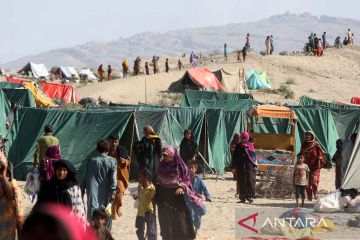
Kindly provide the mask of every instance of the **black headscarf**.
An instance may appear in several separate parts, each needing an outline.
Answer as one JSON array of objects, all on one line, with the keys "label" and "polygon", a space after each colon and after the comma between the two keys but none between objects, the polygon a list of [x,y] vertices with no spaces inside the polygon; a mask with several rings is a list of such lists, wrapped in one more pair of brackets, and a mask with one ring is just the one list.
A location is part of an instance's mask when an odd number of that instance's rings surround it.
[{"label": "black headscarf", "polygon": [[[58,160],[54,162],[54,167],[55,173],[53,177],[49,181],[44,183],[40,190],[37,204],[46,203],[59,203],[64,205],[71,206],[72,204],[71,198],[67,190],[73,186],[78,185],[78,183],[75,177],[76,173],[76,170],[70,161],[66,160]],[[56,170],[61,167],[66,168],[68,171],[67,177],[63,180],[57,179]]]}]

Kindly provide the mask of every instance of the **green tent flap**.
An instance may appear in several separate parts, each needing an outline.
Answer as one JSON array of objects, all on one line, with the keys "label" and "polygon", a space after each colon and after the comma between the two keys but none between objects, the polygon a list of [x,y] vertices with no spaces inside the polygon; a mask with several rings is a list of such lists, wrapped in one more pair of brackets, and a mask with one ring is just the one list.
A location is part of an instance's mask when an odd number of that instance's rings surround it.
[{"label": "green tent flap", "polygon": [[[8,130],[6,129],[6,125],[7,117],[10,112],[10,106],[6,96],[3,91],[0,90],[0,136],[1,138],[5,138],[8,137]],[[8,145],[5,146],[8,147]]]},{"label": "green tent flap", "polygon": [[208,91],[190,90],[186,90],[183,96],[181,103],[181,107],[198,107],[200,103],[201,100],[215,100],[219,101],[232,100],[253,99],[253,97],[251,94],[231,93],[216,92]]},{"label": "green tent flap", "polygon": [[211,109],[221,109],[235,111],[240,111],[244,113],[248,111],[251,106],[259,104],[258,103],[258,102],[252,99],[242,99],[240,100],[201,100],[199,103],[198,108]]},{"label": "green tent flap", "polygon": [[297,124],[296,139],[296,145],[297,153],[300,152],[301,142],[302,144],[304,133],[307,131],[313,131],[319,142],[324,151],[332,156],[336,150],[336,141],[339,137],[334,120],[330,111],[325,110],[321,109],[297,108],[293,108],[296,114],[298,120]]},{"label": "green tent flap", "polygon": [[17,88],[22,87],[22,85],[18,83],[8,82],[1,81],[0,84],[0,89],[5,89],[3,88],[9,89],[13,89]]},{"label": "green tent flap", "polygon": [[27,173],[32,170],[33,156],[37,139],[42,136],[45,125],[50,124],[54,126],[54,135],[60,140],[61,148],[61,158],[70,160],[79,171],[78,177],[81,178],[87,159],[95,152],[96,144],[99,140],[107,138],[110,134],[115,133],[122,135],[126,128],[133,113],[132,111],[127,112],[107,111],[100,112],[88,111],[52,110],[25,108],[18,109],[17,117],[14,124],[16,131],[14,134],[13,142],[9,150],[8,159],[13,163],[15,176],[19,179],[24,179]]},{"label": "green tent flap", "polygon": [[32,93],[27,89],[2,89],[10,103],[15,103],[18,105],[26,107],[31,107],[36,108],[36,104],[35,99]]},{"label": "green tent flap", "polygon": [[352,105],[348,105],[333,103],[331,103],[319,100],[316,100],[306,96],[302,96],[300,99],[299,105],[302,106],[314,106],[314,105],[322,107],[326,107],[342,109],[360,109],[360,106]]}]

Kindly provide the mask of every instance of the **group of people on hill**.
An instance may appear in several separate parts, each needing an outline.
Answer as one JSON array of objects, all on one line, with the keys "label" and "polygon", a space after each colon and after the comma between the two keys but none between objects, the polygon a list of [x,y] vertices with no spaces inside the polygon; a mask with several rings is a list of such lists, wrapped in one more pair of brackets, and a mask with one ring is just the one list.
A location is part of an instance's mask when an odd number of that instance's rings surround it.
[{"label": "group of people on hill", "polygon": [[[100,82],[104,81],[105,78],[104,73],[105,75],[105,70],[103,68],[103,64],[100,64],[100,65],[97,70],[97,72],[99,79]],[[108,80],[112,80],[112,69],[111,65],[108,65],[107,72],[107,78]]]},{"label": "group of people on hill", "polygon": [[[323,55],[325,49],[329,47],[329,43],[327,40],[327,34],[325,31],[320,38],[315,33],[311,33],[309,37],[308,38],[309,41],[307,45],[307,51],[315,53],[314,54],[314,55],[319,57]],[[339,48],[340,48],[344,45],[350,45],[354,43],[354,35],[348,28],[347,35],[342,42],[341,40],[341,36],[337,36],[334,41],[334,47]]]},{"label": "group of people on hill", "polygon": [[274,50],[273,35],[269,35],[271,36],[267,36],[265,41],[266,51],[266,55],[272,55],[272,54]]},{"label": "group of people on hill", "polygon": [[[133,71],[135,76],[141,74],[139,73],[144,73],[146,75],[150,75],[150,65],[148,61],[146,61],[144,67],[145,71],[143,72],[141,70],[141,58],[137,57],[134,62],[133,69]],[[153,70],[153,74],[156,74],[160,72],[160,62],[159,64],[160,57],[154,55],[151,62],[152,64]],[[127,77],[129,73],[129,64],[127,59],[122,62],[122,71],[123,77]],[[105,80],[105,71],[103,68],[103,64],[102,64],[98,67],[97,72],[97,74],[99,78],[100,83],[101,82]],[[112,80],[112,69],[111,65],[108,65],[107,74],[107,80]],[[181,60],[179,59],[177,63],[177,70],[181,71],[185,68]],[[169,60],[170,59],[166,58],[165,63],[165,71],[167,74],[170,70]],[[194,56],[194,61],[195,62],[196,61]],[[196,67],[196,63],[193,63],[195,65]]]}]

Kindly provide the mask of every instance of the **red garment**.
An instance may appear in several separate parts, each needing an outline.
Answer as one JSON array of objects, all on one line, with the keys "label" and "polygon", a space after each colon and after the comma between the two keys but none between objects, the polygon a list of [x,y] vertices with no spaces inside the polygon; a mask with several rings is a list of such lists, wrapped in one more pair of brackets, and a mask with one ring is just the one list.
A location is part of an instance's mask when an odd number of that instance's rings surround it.
[{"label": "red garment", "polygon": [[317,197],[318,187],[320,179],[320,170],[322,169],[316,169],[318,170],[310,171],[309,178],[309,182],[307,187],[306,188],[307,196],[309,201],[312,201],[313,197]]},{"label": "red garment", "polygon": [[320,145],[317,141],[314,140],[309,142],[304,142],[301,147],[300,154],[301,152],[304,156],[304,163],[308,165],[310,170],[310,171],[314,171],[318,169],[321,169],[323,165],[323,151]]},{"label": "red garment", "polygon": [[304,163],[308,165],[310,170],[309,177],[309,183],[306,189],[308,198],[311,202],[313,195],[317,197],[318,186],[320,178],[320,171],[323,165],[323,151],[319,143],[315,140],[314,139],[314,134],[313,136],[313,140],[306,142],[303,143],[301,147],[300,154],[301,152],[304,156]]}]

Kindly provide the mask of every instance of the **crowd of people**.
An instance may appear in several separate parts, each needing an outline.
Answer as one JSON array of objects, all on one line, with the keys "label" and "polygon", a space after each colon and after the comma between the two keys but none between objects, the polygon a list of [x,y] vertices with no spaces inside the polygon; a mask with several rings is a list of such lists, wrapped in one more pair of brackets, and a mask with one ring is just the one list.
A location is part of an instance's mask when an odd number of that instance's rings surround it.
[{"label": "crowd of people", "polygon": [[[24,224],[24,212],[22,206],[22,196],[13,176],[11,163],[7,161],[4,152],[0,151],[0,229],[0,239],[14,239],[16,232],[20,239],[38,239],[39,234],[49,231],[59,231],[55,226],[57,220],[44,220],[66,215],[71,223],[77,226],[91,239],[114,239],[111,234],[112,222],[122,217],[123,197],[129,185],[130,167],[132,159],[125,147],[121,146],[119,136],[113,133],[106,139],[97,142],[95,154],[85,162],[85,169],[82,179],[78,182],[76,169],[72,162],[61,157],[60,140],[53,135],[54,129],[50,124],[44,127],[44,135],[37,140],[34,156],[34,171],[38,171],[40,184],[37,201]],[[199,153],[199,147],[190,129],[185,130],[179,149],[169,146],[163,147],[161,139],[150,126],[143,126],[143,138],[132,146],[132,150],[135,154],[138,166],[138,182],[137,193],[131,195],[137,202],[137,215],[134,223],[138,239],[157,239],[157,228],[156,223],[158,219],[162,239],[194,239],[201,226],[201,218],[207,212],[203,201],[211,202],[211,197],[203,180],[197,175],[199,168],[197,157]],[[321,170],[324,166],[325,154],[314,133],[308,130],[304,135],[304,140],[294,166],[293,175],[293,182],[297,208],[304,206],[306,196],[309,201],[318,199],[318,188]],[[256,195],[256,182],[257,164],[255,146],[255,141],[248,132],[237,132],[230,143],[231,167],[234,175],[239,203],[253,203]],[[336,169],[335,188],[339,189],[351,155],[357,135],[353,133],[349,140],[336,140],[337,150],[333,158]]]},{"label": "crowd of people", "polygon": [[[306,47],[306,51],[315,53],[314,54],[314,55],[319,57],[323,56],[324,50],[330,46],[330,45],[327,39],[327,32],[325,32],[320,36],[322,37],[316,35],[316,33],[311,33],[309,37],[308,38],[309,42],[308,42]],[[337,36],[334,41],[334,47],[336,48],[340,48],[344,45],[352,45],[354,42],[354,35],[348,28],[347,35],[348,36],[345,36],[343,41],[341,41],[341,37]]]},{"label": "crowd of people", "polygon": [[[65,219],[56,219],[67,217],[66,227],[70,223],[68,231],[69,236],[77,231],[82,231],[81,235],[90,239],[114,239],[111,234],[112,222],[122,216],[123,196],[129,185],[129,174],[131,158],[126,149],[120,145],[120,139],[116,134],[112,134],[106,139],[97,142],[96,149],[96,154],[86,161],[84,174],[80,182],[77,178],[77,170],[71,161],[62,159],[59,139],[52,135],[54,131],[52,125],[46,125],[44,131],[44,135],[38,139],[34,156],[34,171],[38,171],[40,184],[37,201],[24,224],[24,215],[21,203],[21,193],[12,174],[12,166],[1,151],[0,158],[1,171],[0,176],[0,221],[0,239],[15,239],[16,234],[21,239],[43,239],[49,234],[56,236],[64,234],[56,224]],[[202,179],[196,175],[199,167],[195,157],[198,152],[198,147],[190,129],[185,130],[179,151],[172,146],[162,147],[161,140],[151,126],[144,126],[144,137],[132,147],[136,155],[138,164],[138,183],[137,193],[132,196],[138,203],[137,215],[134,223],[138,239],[157,239],[156,217],[159,219],[161,239],[195,239],[197,232],[201,225],[201,217],[207,212],[203,200],[211,201],[211,197]]]}]

